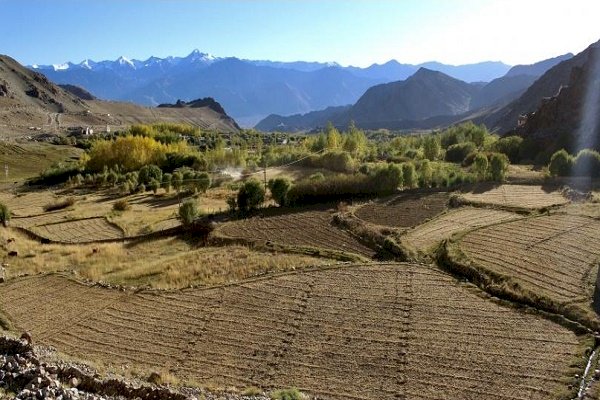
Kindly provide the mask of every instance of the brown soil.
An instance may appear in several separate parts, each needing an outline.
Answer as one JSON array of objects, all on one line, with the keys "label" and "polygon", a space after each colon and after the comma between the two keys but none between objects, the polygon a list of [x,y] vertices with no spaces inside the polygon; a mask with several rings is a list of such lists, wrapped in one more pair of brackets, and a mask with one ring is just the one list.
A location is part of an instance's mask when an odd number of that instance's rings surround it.
[{"label": "brown soil", "polygon": [[170,292],[125,292],[85,286],[59,276],[42,276],[13,280],[0,286],[0,304],[18,329],[30,331],[39,343],[54,346],[66,355],[123,366],[168,370],[178,377],[192,379],[203,385],[282,387],[295,386],[319,398],[342,399],[391,399],[406,398],[447,399],[548,399],[565,388],[573,373],[569,366],[579,355],[583,338],[548,320],[499,305],[483,298],[445,274],[425,266],[404,264],[371,264],[286,275],[211,289]]}]

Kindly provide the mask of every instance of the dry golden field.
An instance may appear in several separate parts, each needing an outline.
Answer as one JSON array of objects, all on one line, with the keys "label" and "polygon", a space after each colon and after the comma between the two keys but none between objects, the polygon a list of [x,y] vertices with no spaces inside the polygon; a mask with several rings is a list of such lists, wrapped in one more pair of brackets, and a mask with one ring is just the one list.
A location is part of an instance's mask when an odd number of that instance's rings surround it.
[{"label": "dry golden field", "polygon": [[520,218],[517,214],[504,211],[494,210],[481,208],[463,207],[464,208],[454,209],[438,217],[424,223],[408,231],[401,236],[401,240],[406,246],[419,252],[424,253],[438,245],[442,240],[447,239],[457,232],[466,231],[479,227]]},{"label": "dry golden field", "polygon": [[73,357],[119,366],[127,365],[148,370],[167,370],[181,380],[191,379],[202,385],[242,388],[252,386],[275,388],[294,386],[319,398],[342,399],[386,399],[409,398],[444,399],[551,399],[565,393],[575,373],[585,361],[582,351],[589,343],[586,338],[539,316],[503,306],[479,296],[475,290],[463,286],[447,275],[427,266],[394,263],[350,266],[283,275],[204,290],[195,289],[172,292],[126,292],[86,286],[56,275],[21,278],[0,286],[0,305],[18,329],[30,331],[38,342],[56,347],[60,352]]}]

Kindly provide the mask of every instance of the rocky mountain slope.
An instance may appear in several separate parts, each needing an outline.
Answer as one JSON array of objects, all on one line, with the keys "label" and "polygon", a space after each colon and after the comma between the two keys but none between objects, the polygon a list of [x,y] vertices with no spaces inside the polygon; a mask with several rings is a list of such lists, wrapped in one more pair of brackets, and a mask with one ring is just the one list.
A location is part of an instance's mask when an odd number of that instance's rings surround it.
[{"label": "rocky mountain slope", "polygon": [[566,55],[527,66],[522,66],[511,74],[495,79],[488,83],[475,83],[469,84],[442,73],[423,68],[406,80],[378,85],[369,89],[354,105],[345,111],[338,108],[330,108],[302,115],[298,114],[289,117],[273,114],[256,125],[257,129],[267,131],[287,129],[295,131],[300,130],[309,130],[322,127],[329,121],[339,126],[347,125],[351,119],[359,126],[364,128],[417,129],[427,129],[441,127],[463,120],[481,118],[496,111],[520,96],[538,77],[543,68],[549,68],[570,55]]},{"label": "rocky mountain slope", "polygon": [[178,108],[149,108],[127,103],[111,102],[96,100],[88,93],[80,88],[71,86],[61,87],[53,83],[40,73],[27,69],[10,57],[0,55],[0,134],[19,135],[33,130],[48,133],[56,133],[64,131],[70,127],[87,126],[103,131],[108,126],[118,129],[136,123],[169,122],[184,122],[207,129],[213,129],[226,132],[237,131],[239,128],[235,122],[220,109],[213,105],[209,106]]},{"label": "rocky mountain slope", "polygon": [[567,84],[562,86],[554,96],[543,99],[539,107],[533,112],[529,113],[525,124],[514,131],[527,139],[539,149],[546,149],[550,152],[563,148],[573,153],[584,148],[592,148],[600,150],[600,41],[577,56],[576,65],[566,64],[555,73],[559,77],[570,66],[570,76]]}]

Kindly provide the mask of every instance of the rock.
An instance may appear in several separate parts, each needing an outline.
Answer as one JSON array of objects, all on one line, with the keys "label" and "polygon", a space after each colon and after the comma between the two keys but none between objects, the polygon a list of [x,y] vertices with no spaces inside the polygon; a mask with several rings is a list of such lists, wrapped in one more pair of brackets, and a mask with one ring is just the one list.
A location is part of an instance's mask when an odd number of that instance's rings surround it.
[{"label": "rock", "polygon": [[162,384],[162,377],[160,373],[156,372],[152,372],[149,376],[147,380],[150,384],[151,383],[158,385]]},{"label": "rock", "polygon": [[80,383],[78,379],[76,377],[72,377],[69,381],[69,385],[74,388],[76,388],[79,384]]},{"label": "rock", "polygon": [[19,339],[24,340],[28,343],[27,344],[31,346],[33,343],[32,337],[30,333],[28,332],[24,332]]}]

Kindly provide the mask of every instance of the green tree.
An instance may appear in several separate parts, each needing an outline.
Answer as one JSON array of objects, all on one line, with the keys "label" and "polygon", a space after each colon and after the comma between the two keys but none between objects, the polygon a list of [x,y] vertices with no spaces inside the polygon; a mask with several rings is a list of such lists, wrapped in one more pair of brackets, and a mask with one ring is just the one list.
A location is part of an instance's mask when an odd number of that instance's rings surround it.
[{"label": "green tree", "polygon": [[550,159],[549,168],[550,174],[553,176],[568,176],[571,172],[573,164],[573,158],[565,149],[561,149],[553,154]]},{"label": "green tree", "polygon": [[479,179],[481,180],[485,179],[488,170],[489,164],[487,156],[483,153],[477,153],[474,159],[472,169]]},{"label": "green tree", "polygon": [[187,226],[191,225],[199,215],[199,211],[197,203],[194,199],[187,199],[179,206],[179,217],[184,225]]},{"label": "green tree", "polygon": [[238,192],[237,201],[237,205],[239,209],[243,211],[247,211],[255,209],[259,206],[264,202],[265,194],[265,190],[262,184],[258,180],[254,179],[249,179],[241,186]]},{"label": "green tree", "polygon": [[440,153],[441,147],[439,139],[433,135],[429,135],[424,139],[423,146],[424,157],[429,160],[434,161],[438,158]]},{"label": "green tree", "polygon": [[164,172],[162,181],[161,186],[165,191],[167,193],[169,193],[171,189],[172,183],[172,174],[170,173],[165,173]]},{"label": "green tree", "polygon": [[210,188],[211,182],[210,175],[206,172],[199,172],[194,175],[194,186],[195,190],[200,191],[198,192],[204,193]]},{"label": "green tree", "polygon": [[420,176],[421,186],[424,187],[430,187],[432,183],[433,173],[433,172],[430,161],[426,159],[422,161],[420,169]]},{"label": "green tree", "polygon": [[148,185],[148,189],[152,191],[155,194],[157,194],[158,190],[159,189],[161,185],[160,182],[155,179],[151,179],[151,180]]},{"label": "green tree", "polygon": [[274,200],[277,204],[281,206],[285,206],[288,204],[288,200],[287,196],[291,186],[291,182],[286,178],[277,178],[269,180],[268,185],[269,189]]},{"label": "green tree", "polygon": [[331,122],[328,122],[326,127],[325,132],[327,143],[327,148],[330,150],[334,150],[340,148],[342,141],[342,137],[338,130],[335,128]]},{"label": "green tree", "polygon": [[173,173],[172,178],[172,184],[174,188],[177,192],[178,193],[182,190],[183,186],[183,175],[181,172],[177,171]]},{"label": "green tree", "polygon": [[415,188],[417,185],[417,176],[415,166],[411,161],[406,163],[402,164],[402,171],[403,183],[404,187],[411,188]]},{"label": "green tree", "polygon": [[490,170],[493,181],[500,181],[498,182],[504,181],[506,173],[508,168],[509,162],[507,156],[501,153],[492,153],[489,160],[490,166]]},{"label": "green tree", "polygon": [[139,169],[138,176],[138,181],[143,184],[148,185],[153,179],[159,182],[162,182],[162,170],[158,166],[154,165],[146,165]]},{"label": "green tree", "polygon": [[573,160],[572,174],[579,176],[583,176],[596,177],[600,176],[600,154],[596,151],[589,149],[582,149]]},{"label": "green tree", "polygon": [[4,203],[0,203],[0,222],[6,227],[11,218],[11,213],[8,207]]}]

